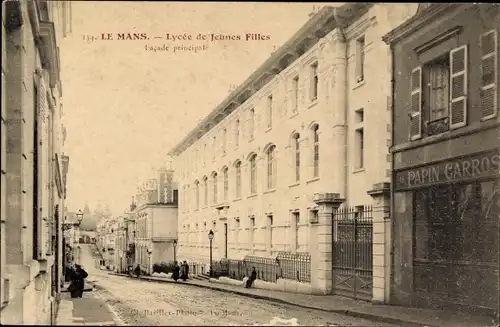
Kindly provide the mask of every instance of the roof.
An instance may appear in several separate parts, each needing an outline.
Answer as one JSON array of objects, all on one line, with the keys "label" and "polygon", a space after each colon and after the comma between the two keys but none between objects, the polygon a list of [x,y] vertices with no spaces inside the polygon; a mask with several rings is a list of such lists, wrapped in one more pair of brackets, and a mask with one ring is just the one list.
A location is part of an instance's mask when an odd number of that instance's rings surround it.
[{"label": "roof", "polygon": [[390,45],[396,43],[410,34],[420,25],[432,20],[445,11],[463,6],[463,4],[439,3],[435,3],[431,4],[427,3],[421,3],[415,15],[382,37],[383,41]]},{"label": "roof", "polygon": [[[239,86],[233,91],[207,116],[176,145],[169,153],[170,157],[181,153],[193,143],[198,140],[222,120],[235,110],[256,92],[268,83],[257,83],[265,79],[265,75],[271,75],[278,74],[296,60],[290,60],[299,48],[301,56],[316,44],[319,40],[338,27],[338,23],[336,19],[338,13],[345,19],[342,23],[358,18],[363,14],[366,9],[370,8],[373,4],[367,3],[347,3],[338,7],[325,6],[302,26],[287,42],[279,48],[253,73]],[[261,86],[255,86],[256,83]]]}]

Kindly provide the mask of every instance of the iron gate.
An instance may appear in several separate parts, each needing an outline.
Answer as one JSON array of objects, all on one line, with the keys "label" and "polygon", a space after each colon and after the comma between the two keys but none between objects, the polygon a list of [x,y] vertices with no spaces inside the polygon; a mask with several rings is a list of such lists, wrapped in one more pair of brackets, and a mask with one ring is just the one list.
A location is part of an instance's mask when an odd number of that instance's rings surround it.
[{"label": "iron gate", "polygon": [[357,206],[355,207],[343,207],[333,214],[332,231],[332,269],[333,291],[334,294],[365,300],[371,300],[373,280],[372,275],[373,270],[372,265],[372,245],[373,233],[372,210],[371,206]]}]

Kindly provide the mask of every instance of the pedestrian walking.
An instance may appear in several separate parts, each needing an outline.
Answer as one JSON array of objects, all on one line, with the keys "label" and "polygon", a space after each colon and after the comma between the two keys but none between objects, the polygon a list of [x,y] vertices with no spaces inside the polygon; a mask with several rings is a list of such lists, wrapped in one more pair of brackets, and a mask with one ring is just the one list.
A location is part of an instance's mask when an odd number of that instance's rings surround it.
[{"label": "pedestrian walking", "polygon": [[250,288],[253,284],[256,279],[257,279],[257,275],[255,267],[253,267],[251,274],[251,275],[246,282],[245,288]]},{"label": "pedestrian walking", "polygon": [[68,289],[69,290],[71,294],[71,298],[82,298],[85,284],[84,280],[88,277],[88,273],[79,265],[75,264],[74,270],[73,270],[71,278],[71,283]]},{"label": "pedestrian walking", "polygon": [[174,264],[173,272],[172,275],[172,279],[173,277],[174,281],[177,281],[179,279],[180,275],[180,270],[181,268],[179,266],[177,261],[175,261]]},{"label": "pedestrian walking", "polygon": [[181,278],[184,282],[185,281],[188,279],[189,271],[189,267],[186,261],[185,260],[182,264],[181,269]]}]

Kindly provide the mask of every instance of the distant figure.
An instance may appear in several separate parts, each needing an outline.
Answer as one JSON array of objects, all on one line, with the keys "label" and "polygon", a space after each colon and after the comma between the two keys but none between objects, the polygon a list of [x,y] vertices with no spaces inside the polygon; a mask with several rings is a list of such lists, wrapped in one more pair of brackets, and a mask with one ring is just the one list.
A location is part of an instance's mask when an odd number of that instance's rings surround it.
[{"label": "distant figure", "polygon": [[248,279],[246,283],[245,288],[250,288],[253,284],[256,279],[257,279],[257,275],[255,267],[253,267],[251,274],[251,275]]},{"label": "distant figure", "polygon": [[181,266],[181,274],[180,276],[183,281],[186,281],[188,279],[189,273],[189,267],[186,261],[184,261]]},{"label": "distant figure", "polygon": [[141,274],[141,269],[139,264],[137,264],[134,270],[134,272],[137,278],[139,278],[139,277]]},{"label": "distant figure", "polygon": [[180,275],[180,268],[177,261],[175,261],[174,264],[173,272],[172,275],[172,279],[173,277],[174,281],[177,281],[179,279]]},{"label": "distant figure", "polygon": [[70,291],[72,299],[73,298],[82,298],[84,289],[84,283],[85,285],[84,279],[88,277],[88,274],[80,265],[76,264],[72,274],[71,279],[71,283],[68,290]]}]

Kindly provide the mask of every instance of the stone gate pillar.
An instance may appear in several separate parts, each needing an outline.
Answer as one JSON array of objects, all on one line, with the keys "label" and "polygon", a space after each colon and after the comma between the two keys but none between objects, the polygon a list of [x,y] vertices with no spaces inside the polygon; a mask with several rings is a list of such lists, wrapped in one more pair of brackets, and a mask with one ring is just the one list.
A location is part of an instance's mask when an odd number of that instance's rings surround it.
[{"label": "stone gate pillar", "polygon": [[310,235],[311,273],[311,280],[313,292],[317,294],[329,294],[332,290],[332,217],[339,207],[344,201],[338,193],[315,193],[313,200],[318,207],[318,211],[314,214],[310,216]]},{"label": "stone gate pillar", "polygon": [[373,222],[373,291],[372,303],[388,303],[390,294],[390,278],[391,256],[391,235],[390,212],[390,183],[378,183],[373,185],[373,189],[367,192],[373,199],[373,210],[372,214]]}]

